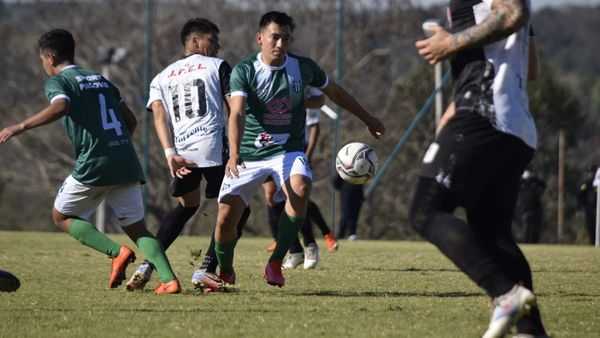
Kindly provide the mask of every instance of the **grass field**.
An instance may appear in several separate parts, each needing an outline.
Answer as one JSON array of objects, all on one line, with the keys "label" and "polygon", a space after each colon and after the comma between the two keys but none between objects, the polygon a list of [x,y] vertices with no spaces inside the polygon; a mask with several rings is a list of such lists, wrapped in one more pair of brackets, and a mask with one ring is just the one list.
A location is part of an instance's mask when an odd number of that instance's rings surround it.
[{"label": "grass field", "polygon": [[[21,279],[21,287],[16,293],[0,293],[0,337],[316,337],[474,337],[481,336],[487,325],[489,315],[488,298],[433,247],[423,242],[362,241],[352,242],[342,241],[338,253],[322,252],[318,268],[313,271],[295,270],[286,272],[286,286],[281,289],[268,286],[262,279],[262,270],[268,257],[265,247],[271,242],[265,238],[243,238],[238,244],[235,263],[240,293],[201,295],[194,292],[189,281],[193,272],[191,251],[208,247],[208,237],[183,237],[178,239],[169,251],[169,256],[183,286],[183,295],[156,296],[149,290],[129,294],[123,289],[108,290],[109,260],[62,233],[0,232],[0,268],[12,272]],[[523,247],[533,269],[537,294],[546,326],[553,337],[600,337],[600,250],[589,247],[536,245]],[[125,236],[113,236],[122,243],[129,243]],[[150,286],[156,285],[156,276]]]}]

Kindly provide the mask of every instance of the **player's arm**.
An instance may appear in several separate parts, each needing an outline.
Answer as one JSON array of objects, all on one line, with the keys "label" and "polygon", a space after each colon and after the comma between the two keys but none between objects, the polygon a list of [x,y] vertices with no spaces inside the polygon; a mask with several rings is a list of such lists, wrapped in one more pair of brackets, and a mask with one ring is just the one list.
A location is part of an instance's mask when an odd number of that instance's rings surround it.
[{"label": "player's arm", "polygon": [[151,103],[151,109],[153,113],[153,120],[156,132],[160,142],[164,150],[171,176],[173,177],[177,176],[180,177],[190,172],[184,167],[196,165],[191,161],[189,161],[178,155],[175,149],[169,127],[167,121],[167,116],[168,114],[161,100],[156,100]]},{"label": "player's arm", "polygon": [[325,103],[325,99],[324,95],[318,95],[314,96],[310,96],[306,97],[304,101],[305,107],[306,108],[320,109]]},{"label": "player's arm", "polygon": [[240,156],[240,147],[245,125],[245,112],[244,108],[246,97],[241,95],[236,95],[229,98],[230,114],[228,122],[229,159],[225,171],[225,175],[228,177],[234,176],[235,177],[239,176],[237,165],[245,167],[243,160]]},{"label": "player's arm", "polygon": [[436,131],[436,135],[438,135],[447,123],[455,114],[455,102],[451,101],[443,115],[441,117],[438,125]]},{"label": "player's arm", "polygon": [[51,104],[36,114],[23,121],[20,123],[9,126],[0,131],[0,145],[12,137],[20,134],[26,131],[55,121],[68,114],[69,110],[69,101],[63,98],[59,98],[54,100]]},{"label": "player's arm", "polygon": [[349,94],[340,86],[333,81],[329,81],[326,87],[322,89],[323,93],[335,103],[339,106],[349,111],[359,118],[367,127],[369,131],[374,137],[378,138],[385,133],[385,128],[382,122],[368,112]]},{"label": "player's arm", "polygon": [[431,64],[439,62],[460,51],[482,46],[498,41],[507,37],[521,28],[526,25],[529,19],[529,11],[524,0],[493,0],[491,6],[491,10],[487,17],[480,23],[464,30],[453,34],[450,33],[440,26],[432,27],[435,32],[430,38],[416,42],[416,46],[420,54]]},{"label": "player's arm", "polygon": [[319,123],[316,123],[309,126],[309,132],[308,141],[306,149],[305,154],[308,160],[309,164],[312,163],[312,158],[317,142],[320,132],[320,127]]},{"label": "player's arm", "polygon": [[119,102],[119,111],[123,119],[127,129],[128,130],[130,135],[134,135],[133,134],[137,125],[137,119],[133,113],[124,101]]},{"label": "player's arm", "polygon": [[534,36],[529,36],[529,45],[528,68],[528,81],[535,81],[539,76],[539,57],[537,47],[535,41]]}]

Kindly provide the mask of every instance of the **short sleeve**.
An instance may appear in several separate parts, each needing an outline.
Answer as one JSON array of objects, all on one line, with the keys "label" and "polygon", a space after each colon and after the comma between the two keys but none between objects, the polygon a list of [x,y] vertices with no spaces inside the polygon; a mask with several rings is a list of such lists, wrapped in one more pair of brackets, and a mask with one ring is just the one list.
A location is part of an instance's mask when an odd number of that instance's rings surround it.
[{"label": "short sleeve", "polygon": [[231,92],[230,85],[230,81],[232,70],[230,64],[225,61],[224,61],[220,64],[219,69],[219,79],[221,87],[221,91],[224,97],[230,94]]},{"label": "short sleeve", "polygon": [[310,70],[312,77],[311,81],[308,84],[313,87],[321,89],[325,88],[328,84],[328,78],[326,74],[317,64],[317,63],[310,59],[306,59],[306,63]]},{"label": "short sleeve", "polygon": [[306,110],[306,127],[310,126],[315,125],[320,123],[320,109],[309,108],[307,109]]},{"label": "short sleeve", "polygon": [[151,111],[152,102],[157,101],[157,100],[162,102],[163,101],[163,97],[162,92],[160,88],[160,75],[162,74],[157,74],[151,82],[149,92],[149,98],[146,106],[147,110]]},{"label": "short sleeve", "polygon": [[230,79],[230,96],[242,96],[247,97],[249,91],[248,82],[248,68],[242,62],[233,68]]},{"label": "short sleeve", "polygon": [[70,102],[70,98],[66,89],[62,82],[58,77],[54,76],[47,81],[44,88],[46,96],[50,103],[54,102],[57,99],[63,98]]}]

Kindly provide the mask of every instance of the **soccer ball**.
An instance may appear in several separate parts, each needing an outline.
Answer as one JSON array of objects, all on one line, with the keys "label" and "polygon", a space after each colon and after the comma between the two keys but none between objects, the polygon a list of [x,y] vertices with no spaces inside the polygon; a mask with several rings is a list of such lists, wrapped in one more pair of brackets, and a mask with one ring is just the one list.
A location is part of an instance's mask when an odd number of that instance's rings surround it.
[{"label": "soccer ball", "polygon": [[352,142],[342,147],[338,153],[336,159],[336,170],[340,177],[346,182],[357,185],[366,183],[377,171],[378,163],[378,159],[374,150],[367,144],[359,142]]}]

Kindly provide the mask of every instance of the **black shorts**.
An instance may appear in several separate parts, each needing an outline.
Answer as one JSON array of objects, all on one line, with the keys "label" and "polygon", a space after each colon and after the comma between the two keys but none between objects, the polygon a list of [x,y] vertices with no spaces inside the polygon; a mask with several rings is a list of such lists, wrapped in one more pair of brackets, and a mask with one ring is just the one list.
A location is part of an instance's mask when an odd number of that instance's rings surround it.
[{"label": "black shorts", "polygon": [[221,184],[223,180],[225,169],[225,165],[220,166],[199,168],[197,167],[188,167],[192,172],[182,178],[174,177],[171,182],[169,189],[171,196],[176,197],[180,197],[188,193],[193,191],[199,187],[203,176],[206,181],[205,198],[209,199],[218,197]]},{"label": "black shorts", "polygon": [[534,150],[528,146],[518,137],[498,131],[490,124],[489,120],[473,112],[457,111],[456,115],[451,118],[431,145],[424,157],[420,175],[424,177],[433,178],[449,192],[449,196],[457,205],[468,206],[476,203],[489,187],[497,185],[499,180],[504,180],[507,185],[514,185],[518,190],[519,177],[533,156]]}]

